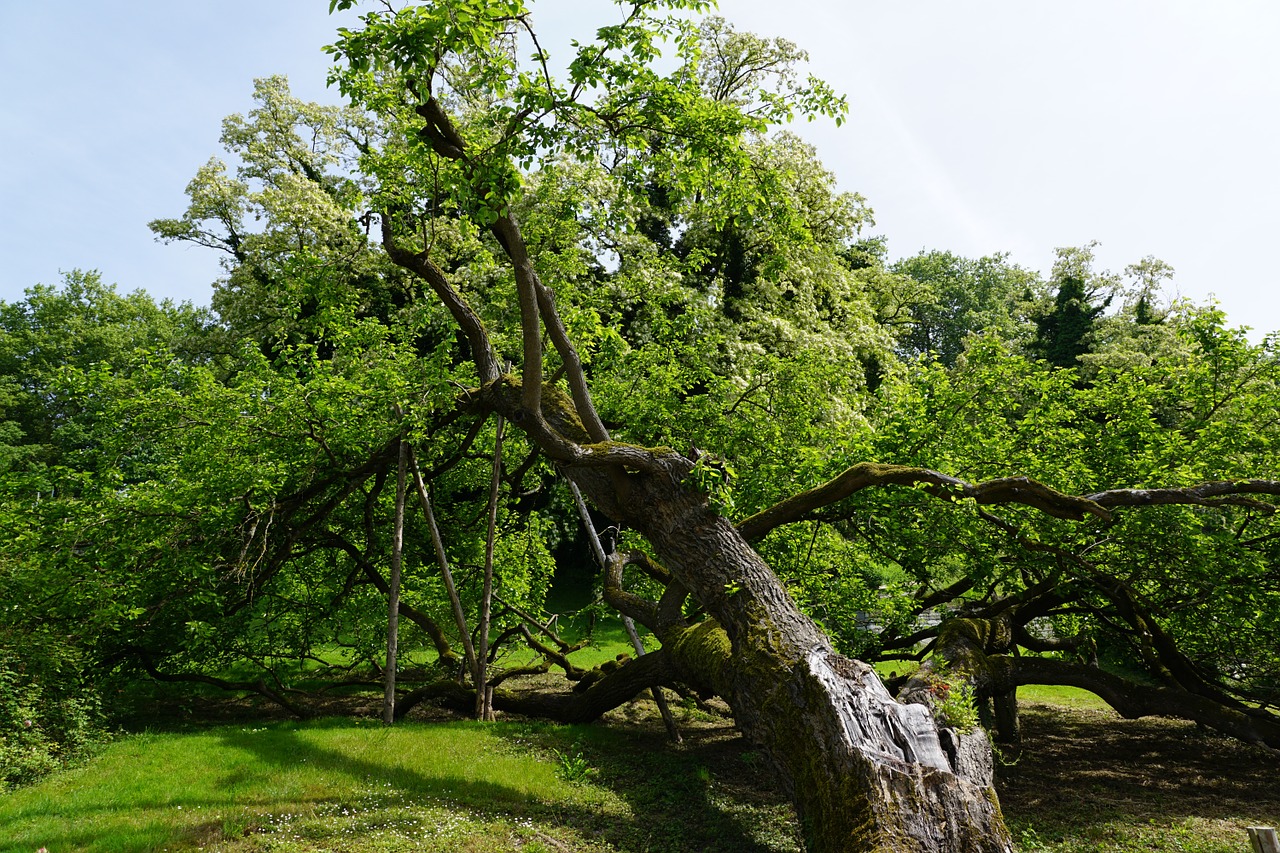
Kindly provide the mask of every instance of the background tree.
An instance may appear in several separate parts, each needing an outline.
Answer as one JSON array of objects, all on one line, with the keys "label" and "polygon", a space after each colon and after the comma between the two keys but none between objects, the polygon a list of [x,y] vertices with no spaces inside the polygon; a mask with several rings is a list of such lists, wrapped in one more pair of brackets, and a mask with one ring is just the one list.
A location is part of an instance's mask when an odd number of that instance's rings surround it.
[{"label": "background tree", "polygon": [[1050,283],[1055,289],[1053,305],[1036,319],[1036,336],[1031,345],[1032,352],[1058,367],[1076,367],[1081,356],[1090,351],[1094,330],[1099,318],[1111,303],[1117,283],[1113,277],[1093,273],[1093,253],[1091,244],[1084,247],[1058,249]]},{"label": "background tree", "polygon": [[893,265],[891,271],[927,287],[911,311],[911,321],[899,344],[905,355],[916,356],[932,353],[945,365],[952,366],[961,354],[969,336],[983,333],[994,334],[1007,341],[1031,343],[1033,327],[1027,310],[1043,296],[1044,286],[1037,274],[1009,263],[1006,256],[993,256],[975,260],[962,258],[951,253],[934,251],[903,259]]}]

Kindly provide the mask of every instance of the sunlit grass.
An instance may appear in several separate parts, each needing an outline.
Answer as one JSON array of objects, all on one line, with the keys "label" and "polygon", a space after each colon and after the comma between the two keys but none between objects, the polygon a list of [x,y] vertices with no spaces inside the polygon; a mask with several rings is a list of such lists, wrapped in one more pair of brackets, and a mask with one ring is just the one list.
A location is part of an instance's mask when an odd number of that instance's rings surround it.
[{"label": "sunlit grass", "polygon": [[1023,685],[1016,690],[1019,702],[1029,702],[1082,710],[1101,710],[1110,708],[1106,702],[1093,693],[1076,687],[1057,685]]},{"label": "sunlit grass", "polygon": [[560,809],[618,810],[623,807],[607,789],[569,784],[556,777],[556,762],[542,750],[524,749],[479,723],[405,724],[389,729],[367,722],[330,720],[306,724],[286,723],[228,726],[195,733],[140,734],[119,740],[86,766],[58,774],[38,786],[0,797],[0,850],[11,851],[133,851],[179,849],[313,850],[321,840],[361,837],[362,849],[451,849],[449,838],[511,839],[563,833],[556,826],[537,827],[539,817]]}]

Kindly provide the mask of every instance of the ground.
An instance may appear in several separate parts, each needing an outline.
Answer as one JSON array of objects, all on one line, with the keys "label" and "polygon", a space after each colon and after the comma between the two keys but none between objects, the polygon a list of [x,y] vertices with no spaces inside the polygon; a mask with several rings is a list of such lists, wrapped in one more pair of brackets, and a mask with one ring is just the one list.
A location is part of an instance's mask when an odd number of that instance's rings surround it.
[{"label": "ground", "polygon": [[[416,710],[410,723],[388,731],[379,724],[377,697],[333,699],[328,718],[297,724],[254,702],[191,694],[180,704],[151,705],[152,719],[134,721],[151,733],[121,740],[87,765],[0,797],[0,851],[87,851],[216,850],[238,853],[378,850],[487,853],[798,853],[801,847],[788,802],[774,784],[765,758],[737,733],[723,706],[674,703],[686,743],[670,745],[650,700],[631,702],[595,725],[564,727],[507,717],[497,725],[466,723],[439,709]],[[1122,721],[1091,699],[1053,693],[1058,703],[1024,702],[1024,746],[1019,755],[1002,751],[997,783],[1005,815],[1021,851],[1234,853],[1248,849],[1246,826],[1280,824],[1276,756],[1175,720]]]},{"label": "ground", "polygon": [[1280,826],[1280,764],[1275,755],[1199,728],[1195,724],[1165,719],[1122,720],[1110,711],[1031,704],[1023,709],[1024,748],[1016,763],[1003,764],[997,784],[1005,815],[1023,849],[1066,851],[1103,850],[1240,851],[1249,849],[1245,828],[1252,825]]}]

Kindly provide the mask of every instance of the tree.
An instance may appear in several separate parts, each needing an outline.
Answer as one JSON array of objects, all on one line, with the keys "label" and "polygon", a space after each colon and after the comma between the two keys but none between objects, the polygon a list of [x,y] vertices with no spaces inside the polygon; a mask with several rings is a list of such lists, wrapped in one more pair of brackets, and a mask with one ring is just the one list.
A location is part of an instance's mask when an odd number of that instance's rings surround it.
[{"label": "tree", "polygon": [[[1077,679],[1124,703],[1130,688],[1061,658],[1095,645],[1164,670],[1179,701],[1129,704],[1130,712],[1166,708],[1269,743],[1272,719],[1257,691],[1274,670],[1267,654],[1214,658],[1204,616],[1230,626],[1271,602],[1269,529],[1271,430],[1240,434],[1272,392],[1273,352],[1251,349],[1208,315],[1190,315],[1180,338],[1187,359],[1077,387],[1077,373],[1012,357],[998,341],[971,338],[957,364],[894,365],[887,282],[845,217],[862,215],[800,145],[769,130],[793,110],[839,115],[841,103],[822,85],[798,78],[795,48],[664,15],[699,3],[641,3],[573,55],[567,85],[557,85],[541,50],[524,63],[533,24],[520,2],[463,1],[374,12],[333,47],[351,110],[326,110],[295,101],[280,80],[259,83],[257,109],[223,128],[240,168],[209,166],[192,181],[188,214],[154,224],[161,237],[211,245],[228,253],[218,360],[182,357],[174,344],[137,357],[126,372],[87,365],[66,375],[80,400],[97,393],[103,416],[86,421],[109,459],[135,464],[127,489],[105,475],[94,492],[50,506],[28,533],[78,575],[61,593],[60,625],[91,612],[85,639],[105,666],[217,683],[220,664],[255,660],[264,678],[239,684],[305,713],[285,687],[284,664],[333,639],[353,646],[353,667],[377,657],[392,585],[384,574],[402,441],[414,448],[406,467],[424,513],[404,520],[404,614],[436,647],[443,677],[397,698],[397,713],[427,694],[473,702],[493,687],[495,706],[586,720],[654,685],[681,683],[726,697],[740,725],[773,759],[815,849],[1009,849],[995,803],[984,736],[937,722],[929,713],[929,673],[971,682],[1010,728],[1009,688],[1023,679]],[[604,576],[605,601],[655,633],[662,648],[628,663],[583,674],[534,612],[546,585],[557,502],[572,519],[563,476],[623,530]],[[453,643],[471,639],[467,616],[484,592],[453,587],[445,566],[483,568],[491,545],[511,630],[579,681],[576,693],[519,698],[499,690],[509,671],[463,678]],[[859,656],[927,658],[897,703]],[[1206,601],[1194,586],[1230,560],[1257,597]],[[500,417],[513,428],[502,440],[504,501],[491,504]],[[664,35],[676,46],[676,68],[662,75],[650,64]],[[5,557],[30,581],[48,563],[10,550]],[[936,630],[913,624],[922,609],[955,607]],[[1186,534],[1165,549],[1150,545],[1156,523]],[[1147,502],[1163,514],[1146,524],[1117,507]],[[878,636],[860,628],[859,610],[885,616]],[[1056,624],[1052,642],[1025,629],[1043,616]],[[1178,584],[1169,562],[1192,561],[1198,572]],[[869,393],[869,359],[883,359],[882,385]],[[1011,652],[1052,647],[1059,657],[1018,659]],[[1089,616],[1113,629],[1094,636],[1080,626]]]},{"label": "tree", "polygon": [[1017,340],[1027,337],[1028,320],[1023,304],[1029,295],[1034,299],[1043,287],[1038,275],[1010,264],[1006,257],[996,256],[972,260],[959,257],[950,252],[922,252],[894,263],[892,271],[927,286],[929,291],[913,309],[908,332],[901,338],[900,347],[909,355],[932,353],[945,365],[952,366],[962,353],[967,337],[977,334],[994,333],[1007,340]]},{"label": "tree", "polygon": [[1098,319],[1111,303],[1116,283],[1110,276],[1096,274],[1092,271],[1093,253],[1092,244],[1079,248],[1059,248],[1050,283],[1056,288],[1053,307],[1037,319],[1037,333],[1031,350],[1058,367],[1076,367],[1081,356],[1090,351],[1093,332]]},{"label": "tree", "polygon": [[31,781],[97,737],[100,681],[94,675],[92,645],[108,616],[98,609],[97,585],[82,534],[94,524],[81,510],[112,494],[128,489],[146,474],[146,459],[121,459],[112,453],[113,430],[107,423],[114,399],[137,389],[130,377],[168,350],[196,362],[209,358],[202,343],[210,320],[208,313],[186,305],[156,304],[143,293],[119,294],[95,272],[67,272],[60,287],[37,285],[27,291],[25,300],[0,304],[0,524],[6,532],[0,547],[0,604],[6,615],[0,630],[0,714],[6,734],[0,745],[0,785]]},{"label": "tree", "polygon": [[[634,605],[615,585],[610,600],[625,613],[657,627],[678,666],[705,675],[730,702],[740,727],[765,748],[780,771],[817,849],[1008,849],[1009,841],[996,810],[988,772],[952,765],[924,708],[894,703],[870,668],[839,655],[729,519],[714,510],[696,474],[715,465],[701,455],[614,441],[593,402],[583,363],[511,207],[522,179],[516,165],[555,154],[611,160],[633,174],[663,177],[688,198],[714,197],[711,214],[760,205],[748,181],[735,179],[734,165],[753,166],[743,140],[800,107],[831,112],[839,106],[822,87],[797,85],[790,67],[751,69],[751,84],[737,104],[707,96],[696,71],[704,54],[731,47],[638,3],[623,24],[600,30],[600,43],[578,49],[567,90],[552,82],[542,53],[532,73],[520,73],[508,44],[519,28],[529,28],[528,12],[518,3],[473,3],[449,9],[422,6],[366,15],[361,31],[345,31],[334,51],[347,65],[335,75],[348,97],[383,114],[388,126],[404,128],[364,164],[382,184],[373,196],[388,257],[420,278],[448,308],[467,340],[477,377],[471,404],[508,418],[607,514],[643,535],[670,574],[663,606],[654,611]],[[497,239],[510,270],[520,311],[520,377],[504,374],[494,339],[467,299],[433,258],[419,182],[430,175],[435,194]],[[661,33],[674,34],[684,66],[672,76],[661,77],[648,66]],[[568,383],[568,395],[544,380],[544,333]],[[690,594],[712,619],[687,625],[680,604]]]},{"label": "tree", "polygon": [[[1049,481],[1089,499],[1078,508],[1094,517],[1084,525],[1043,504],[1039,510],[987,506],[980,489],[969,507],[922,506],[918,496],[845,489],[846,499],[824,506],[820,520],[843,534],[857,565],[878,569],[884,627],[872,635],[851,625],[835,635],[845,647],[871,659],[925,658],[919,673],[903,685],[899,697],[919,696],[934,681],[970,680],[979,698],[997,703],[987,717],[1006,740],[1017,741],[1016,709],[1007,690],[1018,683],[1065,683],[1092,689],[1126,716],[1163,714],[1181,717],[1273,748],[1278,742],[1275,715],[1265,710],[1272,701],[1277,667],[1272,644],[1255,642],[1276,627],[1257,605],[1275,596],[1274,504],[1255,496],[1274,493],[1275,483],[1254,478],[1275,470],[1269,456],[1276,437],[1273,424],[1251,413],[1274,397],[1277,365],[1273,344],[1252,345],[1222,326],[1220,313],[1168,318],[1180,345],[1156,365],[1099,369],[1091,383],[1078,383],[1075,372],[1028,360],[994,338],[975,340],[957,369],[928,365],[891,389],[892,409],[871,453],[911,464],[931,464],[1018,489]],[[930,607],[942,609],[942,623],[922,626],[915,618]],[[1010,470],[1034,477],[1018,485]]]},{"label": "tree", "polygon": [[[721,226],[726,316],[741,320],[748,287],[759,290],[760,268],[729,211],[756,212],[772,184],[740,177],[771,174],[748,142],[786,112],[775,90],[725,101],[698,71],[703,57],[731,55],[739,46],[716,32],[649,17],[650,7],[638,4],[624,24],[600,31],[601,43],[580,49],[570,67],[571,87],[556,86],[539,51],[530,73],[522,73],[509,41],[531,25],[519,4],[493,4],[474,18],[420,7],[366,16],[364,30],[346,33],[333,51],[348,63],[336,76],[348,96],[404,126],[403,143],[366,160],[383,184],[374,199],[388,256],[429,285],[467,336],[477,374],[472,404],[507,417],[608,515],[641,535],[662,565],[644,555],[618,554],[606,580],[606,601],[656,631],[676,668],[728,697],[740,725],[775,761],[817,848],[1003,849],[1008,845],[974,741],[950,731],[947,751],[933,721],[883,694],[869,668],[839,654],[749,544],[787,523],[803,520],[869,486],[907,483],[984,505],[1019,504],[1065,519],[1114,518],[1109,507],[1145,503],[1258,506],[1248,494],[1275,494],[1274,480],[1232,481],[1169,489],[1118,489],[1075,497],[1021,476],[971,483],[921,467],[857,464],[823,485],[763,509],[735,526],[718,510],[727,508],[726,469],[705,453],[617,441],[593,399],[587,372],[547,281],[558,273],[524,238],[515,207],[524,168],[549,159],[603,160],[636,196],[662,186],[665,209],[687,210],[675,223],[706,216]],[[440,174],[456,210],[493,236],[509,264],[520,315],[519,378],[502,372],[494,337],[418,235],[432,216],[421,203],[414,207],[415,175]],[[1074,364],[1099,312],[1080,269],[1088,258],[1063,255],[1055,311],[1041,327],[1040,342],[1052,361]],[[750,85],[779,85],[794,102],[829,110],[833,104],[823,89],[796,90],[791,74],[760,67]],[[631,561],[644,566],[666,589],[658,602],[645,602],[622,587],[622,568]],[[658,32],[672,32],[683,67],[665,78],[645,66]],[[1111,605],[1136,612],[1138,636],[1153,635],[1153,623],[1125,592],[1112,592]],[[568,383],[568,394],[543,379],[548,356]],[[688,595],[712,618],[691,624],[683,614]],[[579,291],[562,280],[556,291],[572,312]],[[1266,741],[1270,723],[1264,719],[1242,727]],[[1181,686],[1202,696],[1209,688],[1189,674]],[[1008,679],[992,688],[1007,695]],[[1053,609],[1053,595],[1036,604]],[[543,353],[544,333],[554,353]]]}]

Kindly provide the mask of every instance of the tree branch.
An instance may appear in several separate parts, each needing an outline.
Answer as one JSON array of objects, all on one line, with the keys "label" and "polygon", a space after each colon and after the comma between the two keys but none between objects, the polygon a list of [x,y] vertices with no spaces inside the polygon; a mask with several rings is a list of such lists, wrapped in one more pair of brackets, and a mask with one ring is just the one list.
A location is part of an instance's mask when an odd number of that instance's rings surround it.
[{"label": "tree branch", "polygon": [[930,494],[943,499],[969,498],[980,504],[1020,503],[1037,508],[1054,517],[1082,521],[1088,514],[1109,520],[1109,512],[1094,500],[1064,494],[1027,477],[1003,478],[975,484],[925,468],[864,462],[849,468],[832,480],[787,499],[742,521],[738,526],[739,533],[749,541],[758,540],[777,527],[804,519],[814,511],[839,501],[867,487],[894,485],[923,485]]},{"label": "tree branch", "polygon": [[[586,723],[631,700],[644,689],[672,682],[674,677],[667,655],[660,649],[640,657],[631,659],[592,682],[589,688],[580,692],[550,693],[518,693],[496,688],[493,695],[494,709],[550,719],[565,723]],[[401,698],[397,704],[397,713],[406,713],[417,704],[426,700],[442,700],[454,708],[465,709],[474,707],[475,690],[451,681],[443,681],[420,688]]]},{"label": "tree branch", "polygon": [[1091,494],[1085,498],[1105,507],[1164,505],[1176,504],[1210,506],[1234,505],[1251,507],[1270,512],[1276,512],[1275,504],[1243,496],[1251,494],[1280,496],[1280,480],[1255,480],[1215,481],[1184,488],[1130,489],[1117,489]]},{"label": "tree branch", "polygon": [[1032,657],[1012,657],[999,655],[986,660],[993,690],[1001,693],[1025,684],[1053,684],[1075,686],[1092,692],[1104,700],[1122,716],[1131,719],[1147,716],[1172,716],[1197,722],[1249,743],[1280,750],[1280,720],[1271,715],[1260,715],[1225,706],[1209,698],[1172,687],[1142,685],[1094,667],[1050,658]]},{"label": "tree branch", "polygon": [[498,361],[481,319],[449,282],[444,273],[425,253],[413,253],[400,246],[394,238],[391,214],[384,212],[381,216],[382,244],[392,262],[425,280],[445,306],[468,340],[481,381],[485,383],[494,381],[501,373]]}]

